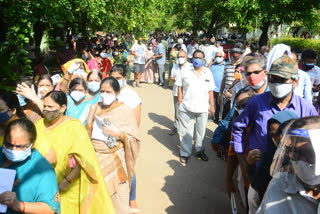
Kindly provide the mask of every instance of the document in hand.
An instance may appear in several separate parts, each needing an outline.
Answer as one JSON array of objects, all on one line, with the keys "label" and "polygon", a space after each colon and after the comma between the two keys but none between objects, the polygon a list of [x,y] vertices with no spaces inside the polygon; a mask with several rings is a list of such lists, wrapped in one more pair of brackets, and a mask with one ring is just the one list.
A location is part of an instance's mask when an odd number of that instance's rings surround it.
[{"label": "document in hand", "polygon": [[[15,180],[16,170],[7,169],[3,168],[0,168],[0,194],[7,191],[12,191],[13,185]],[[7,205],[0,204],[0,213],[6,213],[7,211]]]},{"label": "document in hand", "polygon": [[105,124],[103,118],[98,117],[100,116],[95,115],[94,123],[93,126],[92,130],[92,134],[91,138],[93,139],[100,140],[105,142],[108,139],[109,135],[104,132],[103,129],[103,128]]}]

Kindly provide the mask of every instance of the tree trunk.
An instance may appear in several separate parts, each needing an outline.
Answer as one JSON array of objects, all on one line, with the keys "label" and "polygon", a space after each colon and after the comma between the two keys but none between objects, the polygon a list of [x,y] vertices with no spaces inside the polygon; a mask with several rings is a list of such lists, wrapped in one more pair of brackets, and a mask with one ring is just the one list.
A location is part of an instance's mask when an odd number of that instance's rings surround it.
[{"label": "tree trunk", "polygon": [[215,20],[215,13],[213,10],[212,12],[210,24],[206,33],[207,38],[210,38],[213,32],[213,26],[214,26],[216,21]]},{"label": "tree trunk", "polygon": [[39,21],[37,21],[33,27],[34,31],[35,48],[35,53],[37,58],[39,59],[41,55],[41,52],[40,47],[42,38],[44,34],[44,27],[43,23],[42,23]]},{"label": "tree trunk", "polygon": [[262,33],[260,37],[259,42],[260,47],[267,45],[269,40],[268,30],[271,23],[269,22],[266,23],[265,22],[261,28],[262,32]]}]

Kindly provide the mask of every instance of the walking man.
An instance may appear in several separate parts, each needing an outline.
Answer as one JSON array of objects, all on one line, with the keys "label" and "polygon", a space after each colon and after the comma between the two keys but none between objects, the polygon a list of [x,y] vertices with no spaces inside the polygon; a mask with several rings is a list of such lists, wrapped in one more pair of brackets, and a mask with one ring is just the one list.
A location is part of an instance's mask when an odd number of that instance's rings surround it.
[{"label": "walking man", "polygon": [[165,70],[166,54],[165,49],[162,43],[160,38],[157,38],[156,42],[157,44],[156,53],[155,51],[155,56],[152,56],[152,58],[156,60],[156,64],[158,64],[159,76],[159,84],[160,86],[164,86],[165,82]]},{"label": "walking man", "polygon": [[[182,69],[181,74],[177,78],[175,83],[178,87],[179,117],[178,130],[180,142],[180,163],[186,164],[192,152],[192,143],[194,131],[194,127],[196,129],[194,138],[195,144],[196,156],[200,158],[204,161],[208,161],[208,157],[204,152],[204,147],[203,143],[208,117],[208,108],[210,110],[210,114],[214,116],[214,104],[213,91],[215,87],[214,81],[211,72],[208,68],[204,67],[205,57],[204,53],[200,50],[196,50],[193,55],[193,66],[184,68]],[[210,102],[210,108],[209,107],[209,100]]]}]

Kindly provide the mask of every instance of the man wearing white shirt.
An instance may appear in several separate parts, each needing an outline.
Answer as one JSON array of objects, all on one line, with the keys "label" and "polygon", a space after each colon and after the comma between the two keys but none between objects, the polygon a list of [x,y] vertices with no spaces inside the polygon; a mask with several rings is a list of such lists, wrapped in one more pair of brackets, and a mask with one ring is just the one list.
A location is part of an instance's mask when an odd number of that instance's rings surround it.
[{"label": "man wearing white shirt", "polygon": [[208,66],[210,62],[215,56],[215,54],[217,51],[215,44],[215,39],[213,36],[210,40],[210,45],[205,47],[204,51],[205,57],[205,66]]},{"label": "man wearing white shirt", "polygon": [[188,60],[190,63],[193,56],[194,51],[198,48],[196,46],[195,44],[193,38],[190,43],[187,47],[188,59]]},{"label": "man wearing white shirt", "polygon": [[[178,62],[178,64],[174,64],[174,65],[172,69],[170,79],[175,82],[175,81],[181,74],[181,70],[188,67],[192,67],[192,64],[187,61],[187,54],[184,50],[179,51],[179,52],[177,56]],[[174,104],[175,115],[174,128],[169,134],[170,135],[175,135],[177,132],[178,114],[178,86],[174,83],[172,92]]]},{"label": "man wearing white shirt", "polygon": [[194,127],[196,129],[194,138],[195,144],[196,156],[200,158],[204,161],[208,161],[208,158],[204,152],[204,148],[203,141],[205,134],[208,117],[208,112],[209,102],[210,100],[210,114],[214,116],[214,104],[213,91],[215,86],[212,74],[210,70],[203,66],[205,61],[205,56],[203,52],[199,50],[196,50],[193,55],[193,66],[189,67],[183,68],[180,75],[176,79],[175,83],[178,87],[178,94],[179,110],[178,117],[179,121],[178,126],[178,130],[180,142],[180,163],[186,164],[192,152],[192,143],[194,131]]},{"label": "man wearing white shirt", "polygon": [[147,50],[146,46],[142,43],[142,38],[139,38],[138,42],[133,45],[131,49],[132,53],[133,56],[134,54],[134,79],[133,86],[135,86],[140,87],[139,82],[140,84],[141,75],[144,71],[145,63],[145,51]]}]

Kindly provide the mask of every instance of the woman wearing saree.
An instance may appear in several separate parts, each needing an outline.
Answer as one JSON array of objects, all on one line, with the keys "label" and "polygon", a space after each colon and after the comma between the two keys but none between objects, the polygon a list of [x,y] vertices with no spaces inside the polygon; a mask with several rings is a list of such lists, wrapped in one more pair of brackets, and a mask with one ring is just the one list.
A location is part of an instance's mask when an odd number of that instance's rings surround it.
[{"label": "woman wearing saree", "polygon": [[86,94],[88,89],[85,81],[81,78],[77,77],[71,81],[69,86],[70,90],[67,96],[68,101],[67,102],[67,107],[66,116],[69,116],[76,119],[79,119],[83,125],[86,125],[87,121],[88,114],[92,105],[93,102],[91,98],[89,98]]},{"label": "woman wearing saree", "polygon": [[[136,119],[133,112],[130,107],[120,102],[118,102],[116,98],[120,91],[120,86],[117,80],[111,76],[102,81],[100,92],[100,102],[92,106],[88,118],[87,129],[92,140],[92,143],[99,161],[101,169],[117,214],[126,214],[130,213],[129,208],[129,196],[131,181],[134,174],[134,169],[140,146],[140,141],[138,137],[138,128]],[[100,125],[102,120],[105,125]]]},{"label": "woman wearing saree", "polygon": [[0,149],[0,167],[2,168],[16,171],[14,186],[12,191],[7,191],[0,194],[0,203],[8,206],[6,213],[26,213],[39,214],[60,213],[60,200],[58,187],[55,173],[53,168],[50,164],[33,146],[37,136],[35,125],[30,120],[24,119],[16,119],[8,124],[4,138],[4,145]]},{"label": "woman wearing saree", "polygon": [[100,72],[96,71],[92,71],[88,74],[87,78],[88,92],[88,98],[90,98],[91,99],[93,104],[97,103],[99,101],[100,95],[99,91],[101,82],[102,80],[102,75]]},{"label": "woman wearing saree", "polygon": [[155,72],[154,74],[155,66],[154,61],[151,57],[155,54],[154,53],[152,50],[152,44],[150,43],[148,48],[149,49],[145,51],[145,60],[146,64],[145,65],[144,71],[141,75],[141,81],[145,81],[145,82],[149,83],[149,84],[154,82],[154,78]]},{"label": "woman wearing saree", "polygon": [[67,96],[62,92],[54,91],[47,94],[44,99],[44,119],[39,120],[36,125],[38,137],[34,147],[45,157],[49,150],[53,149],[56,155],[57,161],[53,165],[56,173],[61,199],[61,213],[66,213],[70,214],[75,213],[114,213],[113,207],[108,190],[103,179],[102,173],[95,153],[87,133],[84,127],[79,120],[73,119],[64,115],[67,104]]}]

